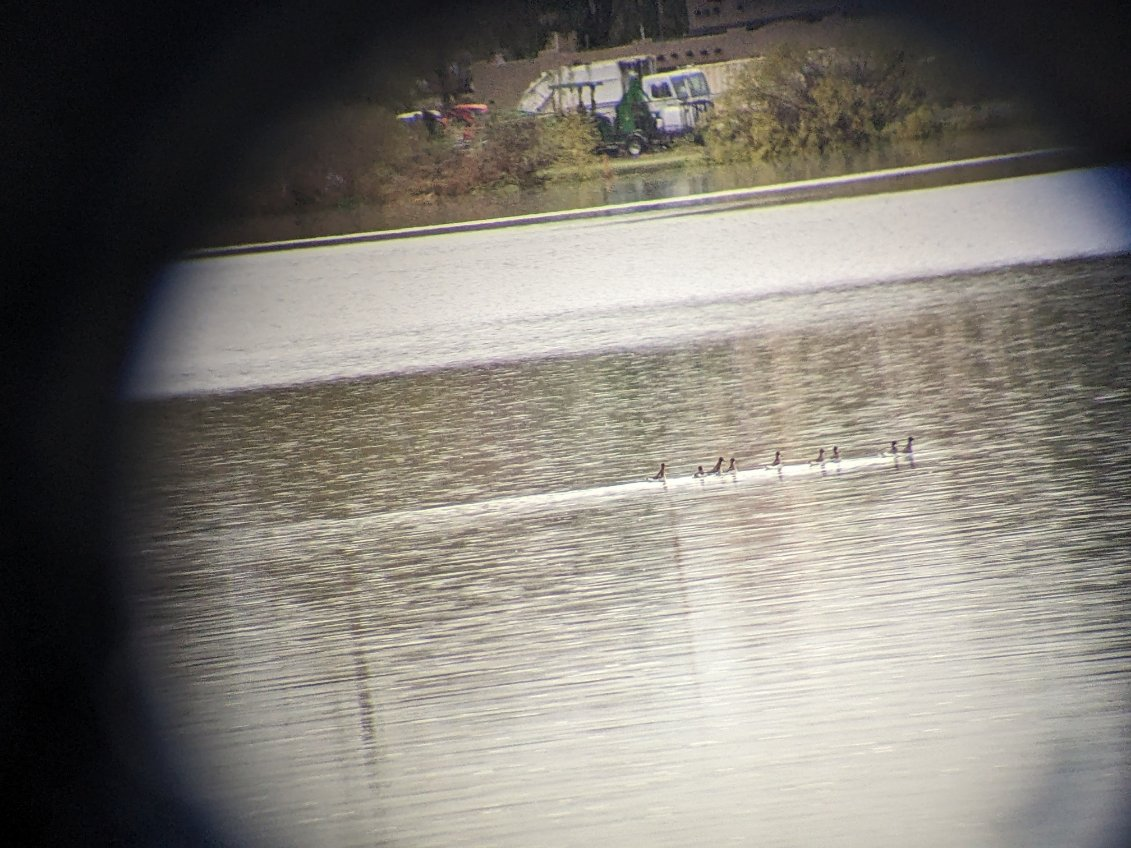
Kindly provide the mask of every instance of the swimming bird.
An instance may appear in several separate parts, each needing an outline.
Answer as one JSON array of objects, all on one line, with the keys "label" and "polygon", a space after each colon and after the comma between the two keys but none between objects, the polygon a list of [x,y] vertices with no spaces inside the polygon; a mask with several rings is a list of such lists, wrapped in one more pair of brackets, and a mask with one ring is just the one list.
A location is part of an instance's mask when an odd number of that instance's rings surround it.
[{"label": "swimming bird", "polygon": [[737,472],[736,462],[735,458],[731,457],[727,471],[728,473],[733,472]]},{"label": "swimming bird", "polygon": [[824,456],[825,452],[823,448],[820,448],[816,459],[811,461],[810,464],[823,464],[825,460],[824,461]]},{"label": "swimming bird", "polygon": [[835,462],[839,462],[841,458],[840,456],[838,447],[834,445],[832,452],[831,460]]},{"label": "swimming bird", "polygon": [[[909,436],[905,447],[902,452],[906,454],[910,454],[913,453],[912,443],[913,441],[913,437]],[[895,444],[893,441],[893,446]]]},{"label": "swimming bird", "polygon": [[666,463],[661,463],[658,473],[654,476],[648,479],[655,480],[666,480]]},{"label": "swimming bird", "polygon": [[770,465],[770,467],[777,467],[782,465],[782,455],[780,450],[776,451],[774,459]]},{"label": "swimming bird", "polygon": [[897,442],[893,440],[890,443],[890,448],[887,450],[881,452],[881,456],[897,455],[899,451],[898,448]]},{"label": "swimming bird", "polygon": [[710,472],[712,474],[718,475],[721,473],[722,465],[724,461],[724,458],[720,456]]},{"label": "swimming bird", "polygon": [[696,478],[701,478],[706,476],[706,472],[704,470],[701,464],[697,469],[697,471],[692,476]]}]

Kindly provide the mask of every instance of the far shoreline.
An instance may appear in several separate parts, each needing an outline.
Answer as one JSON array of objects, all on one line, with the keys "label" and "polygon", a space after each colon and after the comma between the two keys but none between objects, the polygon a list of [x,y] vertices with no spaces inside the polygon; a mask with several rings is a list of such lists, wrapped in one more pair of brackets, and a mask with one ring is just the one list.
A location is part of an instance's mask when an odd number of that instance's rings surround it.
[{"label": "far shoreline", "polygon": [[766,206],[927,188],[1040,174],[1101,164],[1095,157],[1082,149],[1070,147],[1051,147],[1039,149],[867,171],[766,185],[614,204],[427,225],[198,248],[186,253],[184,259],[201,259],[391,240],[537,224],[703,207]]}]

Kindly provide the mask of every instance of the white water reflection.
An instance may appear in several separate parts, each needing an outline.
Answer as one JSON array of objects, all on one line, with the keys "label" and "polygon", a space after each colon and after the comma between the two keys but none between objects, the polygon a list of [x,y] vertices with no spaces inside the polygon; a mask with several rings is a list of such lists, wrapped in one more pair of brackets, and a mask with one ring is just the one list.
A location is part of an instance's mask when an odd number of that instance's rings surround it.
[{"label": "white water reflection", "polygon": [[680,345],[703,333],[672,305],[718,303],[711,325],[718,333],[729,330],[726,302],[1072,257],[1109,254],[1131,249],[1131,176],[1121,168],[1100,168],[966,185],[768,208],[692,213],[662,213],[297,251],[188,261],[171,268],[158,292],[127,391],[140,396],[226,390],[617,348],[629,339],[633,345]]}]

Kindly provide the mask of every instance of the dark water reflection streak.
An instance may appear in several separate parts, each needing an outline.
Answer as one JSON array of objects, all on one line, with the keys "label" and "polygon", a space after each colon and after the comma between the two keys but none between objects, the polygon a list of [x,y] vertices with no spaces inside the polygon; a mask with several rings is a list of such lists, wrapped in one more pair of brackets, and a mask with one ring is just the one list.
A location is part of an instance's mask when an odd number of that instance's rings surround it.
[{"label": "dark water reflection streak", "polygon": [[[680,319],[718,328],[693,343],[337,383],[135,403],[127,548],[134,559],[137,621],[170,737],[178,741],[200,792],[256,843],[290,845],[703,845],[1093,845],[1121,816],[1131,759],[1128,743],[1131,573],[1126,457],[1131,455],[1131,361],[1127,348],[1129,259],[1118,257],[725,304],[680,305]],[[735,455],[743,474],[688,482],[690,470]],[[915,435],[915,461],[878,457],[890,440]],[[834,443],[854,464],[796,467]],[[780,448],[793,466],[786,474],[752,470]],[[642,486],[663,460],[676,479]]]}]

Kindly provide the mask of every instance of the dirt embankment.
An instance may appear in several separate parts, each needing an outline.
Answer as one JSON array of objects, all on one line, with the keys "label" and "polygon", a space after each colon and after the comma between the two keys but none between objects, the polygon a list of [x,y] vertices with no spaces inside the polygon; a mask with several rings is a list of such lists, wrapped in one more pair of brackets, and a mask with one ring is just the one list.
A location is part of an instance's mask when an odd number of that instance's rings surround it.
[{"label": "dirt embankment", "polygon": [[611,48],[590,51],[571,49],[545,50],[534,58],[507,62],[483,61],[471,65],[475,99],[502,109],[514,109],[522,93],[542,72],[565,65],[641,55],[655,56],[658,66],[703,65],[762,56],[787,43],[806,49],[829,47],[860,47],[901,50],[923,59],[929,80],[941,97],[959,100],[992,100],[1014,96],[1018,86],[1006,68],[995,66],[992,57],[977,53],[965,45],[931,32],[912,20],[888,15],[854,15],[834,14],[813,22],[787,19],[752,30],[738,28],[723,33],[658,41],[646,40]]}]

